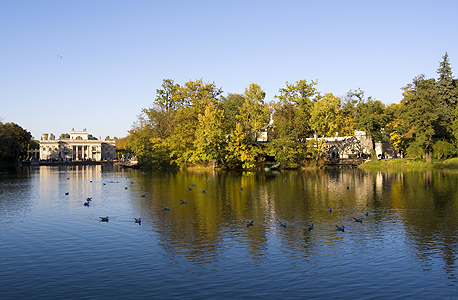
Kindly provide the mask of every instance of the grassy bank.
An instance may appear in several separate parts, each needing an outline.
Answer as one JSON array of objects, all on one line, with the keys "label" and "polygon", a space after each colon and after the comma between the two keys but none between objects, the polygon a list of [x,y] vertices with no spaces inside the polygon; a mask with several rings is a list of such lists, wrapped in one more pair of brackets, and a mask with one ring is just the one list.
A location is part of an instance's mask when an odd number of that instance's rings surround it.
[{"label": "grassy bank", "polygon": [[458,158],[450,158],[452,159],[440,160],[433,160],[433,162],[427,162],[423,159],[391,159],[375,161],[371,161],[364,163],[359,167],[367,169],[390,168],[439,168],[458,169]]}]

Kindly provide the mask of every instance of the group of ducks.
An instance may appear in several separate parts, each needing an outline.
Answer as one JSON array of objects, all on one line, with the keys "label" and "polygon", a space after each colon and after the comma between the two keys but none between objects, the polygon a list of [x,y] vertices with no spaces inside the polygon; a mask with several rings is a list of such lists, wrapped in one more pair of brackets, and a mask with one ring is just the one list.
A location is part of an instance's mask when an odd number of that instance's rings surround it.
[{"label": "group of ducks", "polygon": [[[345,227],[343,224],[342,226],[334,225],[336,226],[336,230],[339,231],[343,232],[345,231]],[[287,226],[286,223],[286,222],[279,221],[279,225],[284,228]],[[247,227],[253,226],[253,220],[249,221],[247,221],[246,224]],[[355,221],[362,224],[363,220],[362,218],[353,218]],[[311,224],[307,227],[309,231],[310,231],[314,229],[314,224]],[[370,213],[366,211],[364,214],[367,218],[369,214]],[[329,213],[332,213],[332,208],[330,208],[328,209]]]},{"label": "group of ducks", "polygon": [[[164,209],[162,210],[166,211],[170,211],[170,207],[167,206],[162,208]],[[180,200],[180,204],[187,204],[187,199],[185,200]]]},{"label": "group of ducks", "polygon": [[[109,221],[109,217],[107,216],[105,217],[98,217],[100,218],[100,222],[107,222]],[[137,224],[141,225],[141,218],[134,218],[134,222]]]},{"label": "group of ducks", "polygon": [[90,198],[89,196],[86,200],[86,203],[85,201],[83,205],[88,207],[90,204],[92,200],[91,196]]},{"label": "group of ducks", "polygon": [[[84,203],[84,206],[89,206],[93,198],[89,197],[88,197]],[[344,225],[340,226],[336,225],[336,230],[339,231],[343,232],[345,231],[345,227]],[[106,222],[110,221],[108,216],[104,217],[98,217],[100,218],[100,222]],[[141,225],[141,218],[134,218],[134,222],[137,224]],[[249,227],[253,226],[253,220],[246,222],[246,226]],[[280,221],[279,225],[285,229],[287,225],[286,222],[282,222]],[[362,224],[363,220],[362,218],[353,218],[355,221]],[[307,227],[309,231],[310,231],[314,229],[314,224],[311,224]],[[170,207],[167,206],[162,208],[165,211],[170,211]],[[187,204],[187,200],[180,200],[180,204]],[[369,213],[367,211],[363,214],[367,217],[368,217]],[[332,208],[328,208],[329,213],[332,213]],[[145,197],[147,195],[143,194],[139,196],[141,197]],[[239,187],[239,190],[243,190],[243,187]],[[65,195],[69,195],[69,192],[66,192]],[[202,190],[202,193],[205,193],[205,190]],[[188,190],[192,190],[191,186]],[[193,184],[193,187],[195,187],[195,184]],[[233,181],[236,182],[236,180]],[[127,189],[127,187],[124,188]]]},{"label": "group of ducks", "polygon": [[[345,227],[343,224],[342,226],[334,225],[336,226],[336,230],[339,231],[343,232],[345,231]],[[353,220],[354,218],[355,222],[360,223],[362,224],[363,220],[362,218],[357,218],[353,217]],[[367,218],[369,214],[369,213],[367,210],[364,214]],[[330,208],[328,209],[329,213],[332,213],[332,209]]]}]

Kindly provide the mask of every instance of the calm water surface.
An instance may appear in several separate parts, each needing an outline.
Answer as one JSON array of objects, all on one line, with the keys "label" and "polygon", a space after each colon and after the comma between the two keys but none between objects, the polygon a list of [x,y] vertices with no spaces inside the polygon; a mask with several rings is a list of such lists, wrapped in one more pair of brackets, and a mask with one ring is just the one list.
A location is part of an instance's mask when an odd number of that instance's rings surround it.
[{"label": "calm water surface", "polygon": [[[0,299],[240,299],[244,298],[271,299],[447,299],[458,297],[457,263],[458,239],[458,172],[451,171],[369,172],[357,169],[298,172],[294,171],[267,173],[194,171],[168,172],[126,170],[97,166],[27,168],[0,174]],[[88,197],[93,197],[90,206],[83,205]],[[109,216],[109,222],[100,222],[100,217]],[[346,227],[344,232],[336,230],[336,225]],[[248,228],[245,223],[252,220],[254,225]],[[141,218],[141,224],[135,223],[133,218]],[[314,224],[314,230],[308,231],[309,224]],[[362,223],[355,222],[354,218],[362,218]],[[187,200],[187,204],[180,204],[180,200]]]}]

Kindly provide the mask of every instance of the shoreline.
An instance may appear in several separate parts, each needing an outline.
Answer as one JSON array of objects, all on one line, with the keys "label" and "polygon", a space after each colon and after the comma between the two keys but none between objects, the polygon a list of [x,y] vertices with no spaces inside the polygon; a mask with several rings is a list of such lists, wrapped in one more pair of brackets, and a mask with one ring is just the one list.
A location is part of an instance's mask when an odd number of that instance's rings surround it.
[{"label": "shoreline", "polygon": [[427,162],[423,159],[414,159],[404,158],[402,159],[390,159],[374,161],[369,161],[359,166],[360,168],[367,169],[373,169],[398,168],[405,169],[420,168],[443,169],[458,169],[458,158],[453,158],[442,160],[433,160],[433,162]]}]

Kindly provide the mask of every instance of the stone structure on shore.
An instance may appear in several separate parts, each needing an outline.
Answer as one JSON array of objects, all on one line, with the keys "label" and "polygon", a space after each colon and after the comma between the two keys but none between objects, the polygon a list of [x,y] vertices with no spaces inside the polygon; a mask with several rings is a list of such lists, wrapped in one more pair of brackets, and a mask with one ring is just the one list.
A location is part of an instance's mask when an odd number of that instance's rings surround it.
[{"label": "stone structure on shore", "polygon": [[329,155],[331,159],[341,158],[342,159],[368,157],[370,156],[372,148],[372,140],[370,136],[367,136],[365,131],[356,131],[354,136],[335,138],[334,141],[328,141],[329,147]]},{"label": "stone structure on shore", "polygon": [[[338,159],[366,158],[370,157],[373,146],[371,137],[367,135],[365,131],[355,131],[355,135],[346,137],[325,138],[329,149],[329,157],[332,159]],[[375,152],[378,158],[396,158],[398,155],[391,143],[387,142],[375,142]]]}]

